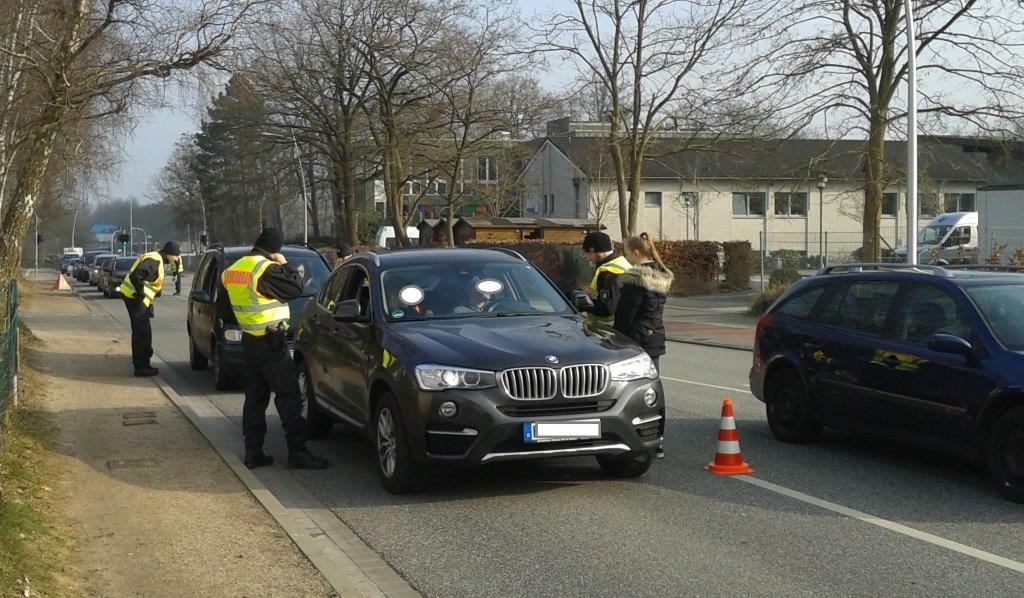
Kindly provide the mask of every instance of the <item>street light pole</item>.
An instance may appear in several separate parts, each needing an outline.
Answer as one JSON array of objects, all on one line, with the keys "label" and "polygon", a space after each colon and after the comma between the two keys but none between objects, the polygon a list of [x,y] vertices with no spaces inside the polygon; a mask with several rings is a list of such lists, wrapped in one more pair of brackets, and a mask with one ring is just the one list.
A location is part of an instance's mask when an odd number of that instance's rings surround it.
[{"label": "street light pole", "polygon": [[300,178],[300,184],[302,188],[304,223],[304,235],[303,242],[308,245],[308,236],[309,204],[306,187],[306,183],[299,150],[296,137],[292,134],[293,149],[299,172]]},{"label": "street light pole", "polygon": [[71,237],[71,246],[74,247],[75,245],[75,235],[77,223],[77,220],[79,212],[79,208],[76,208]]},{"label": "street light pole", "polygon": [[908,76],[908,97],[907,101],[908,127],[907,154],[907,263],[916,265],[918,261],[917,244],[917,227],[918,209],[917,186],[917,108],[916,55],[917,49],[913,11],[913,0],[904,0],[907,37]]},{"label": "street light pole", "polygon": [[828,180],[826,175],[820,174],[817,186],[819,193],[819,261],[822,268],[823,268],[828,264],[825,256],[824,241],[824,236],[823,217],[824,213],[823,204],[823,194]]}]

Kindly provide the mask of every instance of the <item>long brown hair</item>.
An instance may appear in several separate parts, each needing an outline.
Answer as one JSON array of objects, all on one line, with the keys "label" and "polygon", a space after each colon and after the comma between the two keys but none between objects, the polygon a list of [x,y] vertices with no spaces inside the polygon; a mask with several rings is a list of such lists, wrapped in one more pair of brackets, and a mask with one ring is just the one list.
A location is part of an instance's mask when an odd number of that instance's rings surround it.
[{"label": "long brown hair", "polygon": [[646,232],[644,232],[637,236],[632,236],[626,239],[624,243],[625,248],[629,252],[637,253],[648,260],[652,260],[658,263],[664,270],[668,271],[658,251]]}]

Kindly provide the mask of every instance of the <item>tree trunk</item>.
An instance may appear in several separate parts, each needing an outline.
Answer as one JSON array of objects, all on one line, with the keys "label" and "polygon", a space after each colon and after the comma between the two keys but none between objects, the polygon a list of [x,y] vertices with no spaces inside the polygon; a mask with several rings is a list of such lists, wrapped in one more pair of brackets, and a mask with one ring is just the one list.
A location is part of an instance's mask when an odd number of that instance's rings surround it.
[{"label": "tree trunk", "polygon": [[356,178],[354,161],[350,152],[345,148],[341,164],[342,188],[344,194],[343,203],[345,218],[344,222],[345,226],[344,233],[347,242],[354,244],[360,244],[358,229],[358,209],[356,197]]},{"label": "tree trunk", "polygon": [[884,117],[874,117],[871,123],[865,156],[864,186],[865,196],[862,227],[862,254],[859,259],[871,262],[878,262],[881,258],[881,250],[879,239],[882,197],[884,189],[884,176],[885,158],[884,154],[885,130]]},{"label": "tree trunk", "polygon": [[320,229],[318,204],[316,191],[315,167],[311,150],[310,154],[311,158],[308,161],[309,206],[310,216],[313,233],[313,237],[319,239],[321,236]]},{"label": "tree trunk", "polygon": [[0,228],[4,233],[0,238],[0,280],[10,280],[17,276],[19,269],[23,243],[49,163],[58,129],[58,124],[66,111],[57,107],[48,111],[41,131],[32,146],[32,150],[17,177],[17,182],[12,193],[12,201],[5,210]]}]

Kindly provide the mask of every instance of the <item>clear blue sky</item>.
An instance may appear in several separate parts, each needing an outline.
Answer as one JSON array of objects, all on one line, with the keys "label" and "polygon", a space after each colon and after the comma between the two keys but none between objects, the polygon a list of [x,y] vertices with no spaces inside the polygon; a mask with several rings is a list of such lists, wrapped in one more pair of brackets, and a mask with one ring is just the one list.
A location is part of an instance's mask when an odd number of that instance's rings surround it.
[{"label": "clear blue sky", "polygon": [[[167,101],[173,105],[166,109],[152,110],[143,117],[125,143],[124,152],[120,166],[116,168],[110,184],[110,198],[126,198],[133,195],[145,203],[149,194],[152,180],[166,162],[175,143],[182,134],[195,132],[199,126],[198,117],[189,109],[182,105],[176,93],[170,92]],[[522,0],[517,3],[521,12],[526,17],[553,6],[552,1],[530,0]]]}]

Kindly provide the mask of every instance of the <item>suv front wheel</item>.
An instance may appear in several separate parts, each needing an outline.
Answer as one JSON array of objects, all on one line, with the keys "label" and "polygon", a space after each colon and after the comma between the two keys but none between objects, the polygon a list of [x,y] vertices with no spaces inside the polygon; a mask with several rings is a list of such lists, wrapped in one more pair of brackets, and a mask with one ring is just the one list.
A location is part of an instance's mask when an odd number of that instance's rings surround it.
[{"label": "suv front wheel", "polygon": [[1024,503],[1024,407],[1018,407],[1007,412],[997,420],[990,435],[987,447],[987,458],[990,474],[1005,498],[1018,503]]},{"label": "suv front wheel", "polygon": [[767,419],[771,430],[776,438],[784,442],[801,443],[815,440],[822,430],[822,424],[813,417],[813,409],[806,388],[800,375],[794,369],[784,369],[769,378],[767,386],[766,407]]},{"label": "suv front wheel", "polygon": [[382,484],[386,490],[394,494],[403,494],[416,490],[422,482],[420,474],[416,469],[411,457],[406,426],[397,402],[391,393],[384,393],[377,402],[374,416],[375,434],[375,442],[379,472]]}]

